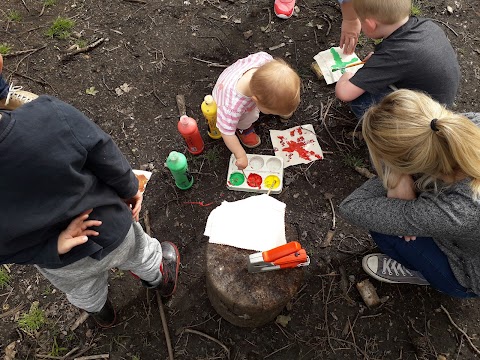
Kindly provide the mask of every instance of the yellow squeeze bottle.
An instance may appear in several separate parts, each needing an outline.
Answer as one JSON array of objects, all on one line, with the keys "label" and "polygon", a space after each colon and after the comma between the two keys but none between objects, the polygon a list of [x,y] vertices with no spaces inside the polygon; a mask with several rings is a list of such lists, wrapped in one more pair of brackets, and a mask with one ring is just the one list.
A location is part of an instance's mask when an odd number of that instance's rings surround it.
[{"label": "yellow squeeze bottle", "polygon": [[215,101],[211,95],[206,95],[201,105],[201,109],[204,116],[208,124],[208,135],[213,139],[220,139],[222,136],[216,125],[217,117],[217,107]]}]

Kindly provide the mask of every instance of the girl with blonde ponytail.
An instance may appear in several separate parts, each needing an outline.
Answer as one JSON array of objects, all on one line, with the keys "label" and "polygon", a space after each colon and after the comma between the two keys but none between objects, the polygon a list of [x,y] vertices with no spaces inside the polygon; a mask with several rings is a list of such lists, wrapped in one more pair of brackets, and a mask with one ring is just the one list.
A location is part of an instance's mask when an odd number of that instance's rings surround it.
[{"label": "girl with blonde ponytail", "polygon": [[462,115],[451,112],[425,94],[409,90],[398,90],[386,97],[366,112],[363,119],[363,135],[379,177],[368,181],[344,200],[340,206],[341,214],[351,222],[367,228],[382,253],[366,255],[362,262],[365,271],[378,280],[393,283],[410,283],[431,286],[449,295],[459,297],[476,297],[480,295],[480,130],[480,113]]}]

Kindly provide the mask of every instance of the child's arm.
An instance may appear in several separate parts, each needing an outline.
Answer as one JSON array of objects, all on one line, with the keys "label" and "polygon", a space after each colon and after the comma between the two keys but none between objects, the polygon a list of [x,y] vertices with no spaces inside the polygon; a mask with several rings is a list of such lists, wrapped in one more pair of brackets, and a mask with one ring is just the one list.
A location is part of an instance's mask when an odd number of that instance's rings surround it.
[{"label": "child's arm", "polygon": [[349,72],[345,72],[342,76],[338,81],[335,88],[335,94],[337,98],[343,101],[348,102],[354,100],[365,92],[363,89],[353,84],[350,80],[354,75],[353,73]]},{"label": "child's arm", "polygon": [[241,170],[245,169],[248,165],[248,161],[245,150],[244,149],[236,135],[228,135],[222,134],[222,137],[225,143],[228,148],[234,155],[236,159],[236,166]]},{"label": "child's arm", "polygon": [[354,52],[358,39],[361,29],[361,24],[353,7],[352,2],[346,2],[342,1],[340,5],[341,6],[342,18],[340,45],[343,50],[344,54],[351,54]]}]

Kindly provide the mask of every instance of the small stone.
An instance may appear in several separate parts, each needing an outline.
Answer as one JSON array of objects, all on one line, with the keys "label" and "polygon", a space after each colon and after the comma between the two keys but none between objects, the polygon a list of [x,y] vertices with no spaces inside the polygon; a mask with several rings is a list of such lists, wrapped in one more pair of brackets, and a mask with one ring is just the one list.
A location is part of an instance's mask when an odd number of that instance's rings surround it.
[{"label": "small stone", "polygon": [[454,11],[452,7],[451,6],[447,6],[446,9],[449,14],[453,14],[453,10]]},{"label": "small stone", "polygon": [[247,40],[253,36],[253,30],[249,30],[244,32],[243,31],[243,35],[246,40]]}]

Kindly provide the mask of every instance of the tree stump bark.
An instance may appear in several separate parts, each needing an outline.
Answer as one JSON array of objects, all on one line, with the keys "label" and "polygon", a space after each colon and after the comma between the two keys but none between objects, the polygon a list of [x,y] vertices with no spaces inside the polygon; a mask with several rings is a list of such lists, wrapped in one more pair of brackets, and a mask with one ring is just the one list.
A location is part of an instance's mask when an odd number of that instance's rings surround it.
[{"label": "tree stump bark", "polygon": [[207,264],[206,275],[207,293],[213,307],[224,319],[237,326],[244,327],[259,327],[275,319],[286,305],[296,294],[303,283],[303,272],[301,268],[278,270],[256,273],[248,273],[247,266],[247,257],[255,251],[239,249],[228,246],[209,243],[207,247]]}]

